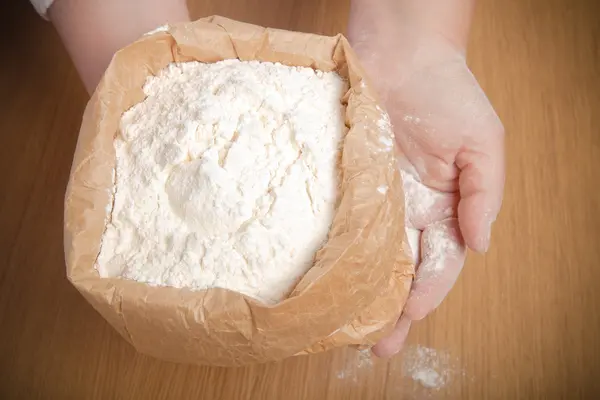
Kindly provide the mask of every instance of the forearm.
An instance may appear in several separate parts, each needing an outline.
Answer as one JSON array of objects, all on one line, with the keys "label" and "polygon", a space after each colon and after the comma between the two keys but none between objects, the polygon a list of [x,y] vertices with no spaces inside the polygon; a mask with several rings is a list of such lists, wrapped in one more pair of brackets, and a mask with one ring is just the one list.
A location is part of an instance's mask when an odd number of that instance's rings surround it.
[{"label": "forearm", "polygon": [[467,44],[470,25],[474,8],[475,0],[351,0],[350,23],[370,23],[375,27],[390,24],[396,25],[401,24],[414,35],[435,35],[445,38],[461,51],[465,51]]},{"label": "forearm", "polygon": [[48,15],[62,39],[89,93],[93,91],[109,63],[114,53],[121,48],[137,39],[143,34],[163,24],[187,21],[189,18],[186,0],[56,0],[50,8]]}]

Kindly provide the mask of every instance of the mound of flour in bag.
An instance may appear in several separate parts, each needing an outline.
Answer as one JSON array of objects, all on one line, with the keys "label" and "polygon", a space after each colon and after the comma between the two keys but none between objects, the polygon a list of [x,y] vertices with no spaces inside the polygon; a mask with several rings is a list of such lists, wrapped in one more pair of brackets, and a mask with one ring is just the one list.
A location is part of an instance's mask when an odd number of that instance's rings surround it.
[{"label": "mound of flour in bag", "polygon": [[156,76],[148,79],[144,87],[146,99],[123,114],[119,136],[115,139],[116,161],[114,199],[96,266],[101,276],[126,278],[150,284],[198,290],[211,287],[228,288],[271,304],[283,299],[311,266],[316,252],[327,238],[337,201],[341,142],[346,130],[341,99],[347,87],[338,74],[268,63],[228,60],[212,64],[193,62],[170,65]]}]

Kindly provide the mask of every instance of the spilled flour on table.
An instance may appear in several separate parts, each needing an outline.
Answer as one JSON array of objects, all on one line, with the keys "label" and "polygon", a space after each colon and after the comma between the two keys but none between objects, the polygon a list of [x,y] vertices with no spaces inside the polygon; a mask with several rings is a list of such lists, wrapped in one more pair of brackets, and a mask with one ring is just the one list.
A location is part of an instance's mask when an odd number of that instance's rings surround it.
[{"label": "spilled flour on table", "polygon": [[346,364],[343,369],[339,370],[336,374],[337,379],[344,380],[348,380],[352,382],[357,383],[359,374],[372,369],[373,365],[373,357],[370,349],[365,349],[367,350],[357,351],[355,357],[348,357]]},{"label": "spilled flour on table", "polygon": [[408,399],[418,399],[439,398],[443,390],[453,385],[459,384],[461,379],[465,379],[466,373],[459,358],[452,355],[449,351],[436,349],[420,345],[410,345],[405,347],[398,356],[386,361],[375,357],[369,349],[355,352],[348,352],[344,359],[343,367],[334,372],[335,378],[343,382],[343,384],[360,385],[383,368],[387,368],[388,372],[387,384],[391,393],[401,395]]},{"label": "spilled flour on table", "polygon": [[465,371],[460,367],[457,359],[451,357],[450,353],[446,351],[442,351],[419,345],[414,346],[408,346],[402,353],[402,375],[409,378],[424,388],[434,390],[439,390],[447,386],[455,378],[465,375]]}]

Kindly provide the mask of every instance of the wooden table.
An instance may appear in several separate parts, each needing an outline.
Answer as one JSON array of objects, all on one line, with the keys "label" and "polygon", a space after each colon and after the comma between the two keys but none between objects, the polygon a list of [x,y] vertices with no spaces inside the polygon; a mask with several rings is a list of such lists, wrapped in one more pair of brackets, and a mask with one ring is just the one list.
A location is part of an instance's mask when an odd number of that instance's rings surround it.
[{"label": "wooden table", "polygon": [[[13,2],[1,12],[2,44],[0,70],[0,256],[0,398],[49,399],[175,399],[192,397],[206,399],[511,399],[600,398],[600,46],[600,24],[595,0],[480,0],[475,20],[469,58],[470,64],[507,127],[508,177],[503,211],[495,226],[493,247],[487,256],[471,255],[457,286],[437,312],[413,328],[406,351],[390,361],[370,359],[368,355],[347,350],[291,359],[281,363],[234,369],[183,366],[162,362],[135,353],[65,280],[62,235],[62,201],[81,117],[87,96],[51,25],[38,18],[26,1]],[[328,34],[344,31],[349,4],[342,0],[213,0],[206,6],[191,5],[194,16],[218,14],[262,25]],[[426,388],[418,382],[420,367],[432,367],[445,379],[440,388]]]}]

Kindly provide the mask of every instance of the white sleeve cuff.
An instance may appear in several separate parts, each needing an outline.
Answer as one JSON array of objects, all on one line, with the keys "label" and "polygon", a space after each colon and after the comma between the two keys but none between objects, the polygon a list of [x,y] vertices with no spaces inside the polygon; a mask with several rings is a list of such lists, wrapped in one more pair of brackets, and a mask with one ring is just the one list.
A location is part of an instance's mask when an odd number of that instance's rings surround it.
[{"label": "white sleeve cuff", "polygon": [[31,0],[31,2],[34,7],[38,13],[42,16],[47,19],[47,11],[49,7],[50,7],[54,0]]}]

